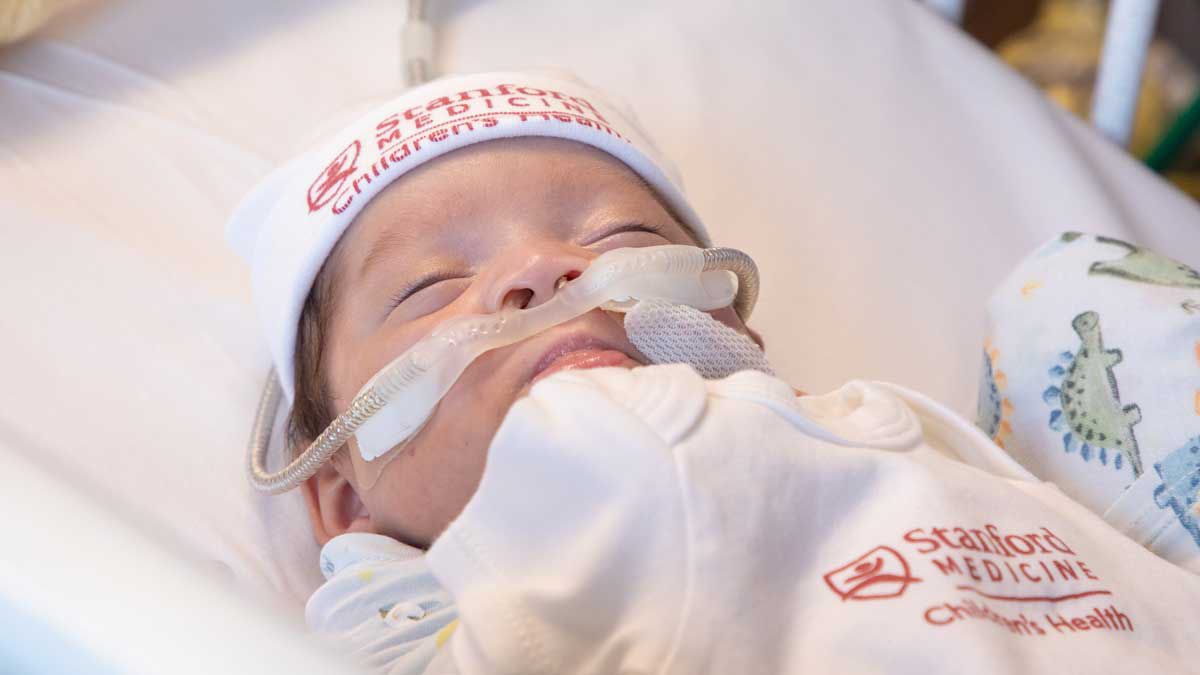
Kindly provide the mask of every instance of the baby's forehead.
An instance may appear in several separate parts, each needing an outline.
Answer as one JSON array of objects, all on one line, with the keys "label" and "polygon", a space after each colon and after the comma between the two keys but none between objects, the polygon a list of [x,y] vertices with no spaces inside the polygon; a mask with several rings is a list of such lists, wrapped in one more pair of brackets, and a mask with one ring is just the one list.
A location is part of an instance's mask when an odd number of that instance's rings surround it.
[{"label": "baby's forehead", "polygon": [[486,224],[518,230],[548,231],[548,223],[564,225],[597,216],[664,216],[675,220],[647,181],[614,156],[581,143],[556,138],[526,137],[484,142],[461,148],[413,169],[382,190],[364,207],[334,252],[341,263],[366,269],[390,252],[405,249],[431,254],[454,250]]},{"label": "baby's forehead", "polygon": [[[355,226],[364,221],[375,226],[360,229],[398,229],[410,231],[410,236],[437,234],[420,225],[468,219],[473,215],[485,218],[492,209],[535,212],[550,206],[566,210],[601,206],[607,203],[628,206],[632,202],[660,202],[658,195],[641,176],[612,155],[580,143],[554,138],[525,137],[480,143],[457,150],[425,164],[400,177],[372,199],[356,219]],[[416,227],[397,227],[407,223]]]}]

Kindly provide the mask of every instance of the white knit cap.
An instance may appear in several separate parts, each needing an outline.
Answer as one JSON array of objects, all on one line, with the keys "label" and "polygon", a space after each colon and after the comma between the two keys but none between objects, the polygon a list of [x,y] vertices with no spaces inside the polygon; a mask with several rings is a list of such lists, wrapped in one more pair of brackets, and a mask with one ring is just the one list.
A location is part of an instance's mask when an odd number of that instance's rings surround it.
[{"label": "white knit cap", "polygon": [[335,244],[365,204],[391,182],[416,167],[452,150],[484,141],[525,136],[557,137],[583,143],[614,155],[642,177],[704,245],[708,244],[707,230],[681,193],[677,175],[629,114],[624,114],[586,85],[568,77],[516,72],[497,72],[442,78],[413,89],[370,111],[326,141],[266,176],[243,200],[227,225],[227,238],[237,253],[251,265],[254,303],[289,405],[294,399],[293,359],[300,313],[316,276]]}]

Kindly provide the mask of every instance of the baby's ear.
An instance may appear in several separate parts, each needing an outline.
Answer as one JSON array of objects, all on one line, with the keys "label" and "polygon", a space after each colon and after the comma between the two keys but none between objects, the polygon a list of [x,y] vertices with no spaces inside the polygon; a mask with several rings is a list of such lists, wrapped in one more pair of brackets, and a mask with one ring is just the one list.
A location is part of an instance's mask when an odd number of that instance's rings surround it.
[{"label": "baby's ear", "polygon": [[349,532],[373,532],[371,519],[353,484],[346,477],[353,471],[349,458],[342,456],[336,456],[327,462],[310,478],[301,485],[308,508],[315,538],[321,547],[333,537]]}]

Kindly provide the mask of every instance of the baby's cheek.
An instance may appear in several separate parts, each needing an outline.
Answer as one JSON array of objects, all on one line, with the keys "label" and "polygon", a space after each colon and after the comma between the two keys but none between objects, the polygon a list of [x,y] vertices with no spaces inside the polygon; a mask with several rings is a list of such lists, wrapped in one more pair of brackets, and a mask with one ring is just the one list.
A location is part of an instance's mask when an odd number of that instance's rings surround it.
[{"label": "baby's cheek", "polygon": [[391,510],[391,526],[424,546],[429,545],[462,510],[478,488],[486,463],[488,445],[511,404],[511,397],[506,395],[496,372],[487,373],[479,369],[469,370],[449,391],[428,423],[420,443],[389,487],[393,494],[392,501],[383,507]]},{"label": "baby's cheek", "polygon": [[478,487],[486,457],[486,444],[479,443],[473,438],[475,431],[462,424],[443,424],[431,422],[430,433],[390,464],[366,501],[380,532],[415,546],[427,547],[462,510]]},{"label": "baby's cheek", "polygon": [[747,327],[732,307],[726,307],[716,310],[710,311],[709,314],[722,323],[743,334],[749,334]]}]

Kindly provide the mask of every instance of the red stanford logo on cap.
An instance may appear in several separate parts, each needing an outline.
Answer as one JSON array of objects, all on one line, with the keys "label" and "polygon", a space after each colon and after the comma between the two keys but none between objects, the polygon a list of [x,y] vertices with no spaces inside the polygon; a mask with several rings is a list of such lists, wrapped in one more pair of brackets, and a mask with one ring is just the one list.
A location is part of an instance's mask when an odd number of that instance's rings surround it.
[{"label": "red stanford logo on cap", "polygon": [[357,168],[356,163],[361,147],[360,141],[355,140],[338,154],[314,181],[308,190],[307,199],[310,213],[316,212],[335,198],[348,178],[354,174]]}]

